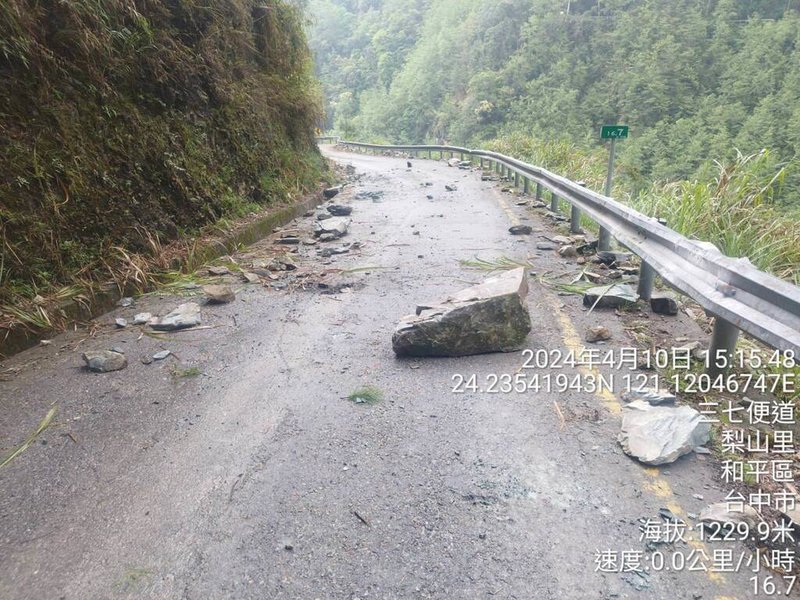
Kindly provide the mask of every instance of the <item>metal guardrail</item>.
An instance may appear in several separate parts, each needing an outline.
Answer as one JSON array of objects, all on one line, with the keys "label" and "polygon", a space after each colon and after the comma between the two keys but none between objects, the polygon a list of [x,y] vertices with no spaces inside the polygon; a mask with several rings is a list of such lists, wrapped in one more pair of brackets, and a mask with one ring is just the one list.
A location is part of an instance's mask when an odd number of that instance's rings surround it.
[{"label": "metal guardrail", "polygon": [[341,139],[337,136],[318,136],[315,138],[317,141],[317,143],[330,144],[338,144]]},{"label": "metal guardrail", "polygon": [[[585,213],[622,245],[640,257],[642,261],[639,280],[638,295],[646,300],[650,300],[655,272],[674,288],[698,302],[715,320],[710,351],[710,374],[721,374],[730,362],[740,330],[776,349],[793,353],[800,359],[800,288],[757,269],[745,258],[736,259],[725,256],[711,244],[688,239],[654,219],[618,202],[544,169],[498,153],[450,146],[406,145],[379,145],[339,140],[339,144],[347,148],[375,152],[402,152],[418,156],[425,153],[431,158],[433,153],[459,155],[462,159],[479,158],[481,167],[489,166],[505,176],[513,176],[515,186],[529,193],[531,182],[536,184],[536,198],[541,200],[544,189],[551,194],[551,209],[557,212],[559,197],[571,205],[571,230],[578,233],[581,214]],[[727,355],[728,363],[722,360]]]}]

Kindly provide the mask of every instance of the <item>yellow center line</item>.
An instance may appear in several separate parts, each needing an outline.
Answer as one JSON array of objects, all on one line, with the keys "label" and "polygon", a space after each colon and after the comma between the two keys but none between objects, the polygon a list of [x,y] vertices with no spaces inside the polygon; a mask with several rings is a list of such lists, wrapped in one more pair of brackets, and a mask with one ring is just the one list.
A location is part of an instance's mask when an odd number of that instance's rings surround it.
[{"label": "yellow center line", "polygon": [[[649,479],[644,482],[643,489],[664,502],[665,506],[675,515],[685,521],[687,517],[686,512],[679,504],[668,481],[661,476],[658,468],[646,468],[642,469]],[[561,307],[559,302],[550,294],[545,294],[544,298],[556,316],[561,330],[563,340],[567,350],[571,351],[576,358],[580,357],[585,347],[571,319]],[[594,394],[611,414],[618,416],[622,413],[622,406],[616,395],[602,385],[600,389]],[[685,541],[692,548],[701,552],[706,556],[712,556],[705,543],[687,534]],[[501,196],[496,196],[499,204],[514,225],[520,224],[519,220]],[[712,582],[718,585],[724,585],[726,581],[723,575],[717,571],[703,571]],[[581,365],[579,369],[583,374],[599,375],[599,369]],[[715,596],[714,600],[737,600],[731,596]]]}]

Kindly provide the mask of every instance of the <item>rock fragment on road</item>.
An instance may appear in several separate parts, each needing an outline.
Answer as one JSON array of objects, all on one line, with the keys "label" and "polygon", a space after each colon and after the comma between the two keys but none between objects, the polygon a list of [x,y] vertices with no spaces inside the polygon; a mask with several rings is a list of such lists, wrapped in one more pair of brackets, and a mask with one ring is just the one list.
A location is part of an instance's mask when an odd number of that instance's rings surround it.
[{"label": "rock fragment on road", "polygon": [[236,297],[235,293],[231,287],[226,285],[207,285],[202,288],[209,303],[216,304],[222,304],[234,301]]},{"label": "rock fragment on road", "polygon": [[677,301],[673,294],[666,293],[660,293],[651,295],[650,303],[651,309],[654,313],[674,316],[678,314],[679,306]]},{"label": "rock fragment on road", "polygon": [[590,307],[595,306],[601,308],[617,308],[635,305],[638,300],[638,296],[634,290],[627,284],[616,284],[609,286],[600,286],[591,288],[585,291],[583,298],[583,305]]},{"label": "rock fragment on road", "polygon": [[488,279],[484,283],[461,291],[440,302],[417,308],[417,314],[404,317],[396,328],[392,340],[394,352],[399,356],[461,356],[493,352],[515,351],[521,347],[531,329],[531,323],[525,300],[528,288],[525,268],[518,268]]},{"label": "rock fragment on road", "polygon": [[124,369],[128,364],[127,359],[123,353],[109,350],[101,351],[89,351],[82,354],[82,357],[86,364],[89,370],[96,372],[105,373]]},{"label": "rock fragment on road", "polygon": [[509,232],[512,235],[530,235],[532,232],[532,227],[528,225],[516,225],[509,228]]},{"label": "rock fragment on road", "polygon": [[349,228],[350,220],[343,217],[334,217],[322,221],[318,221],[315,225],[314,237],[321,237],[325,235],[327,239],[336,239],[347,234]]},{"label": "rock fragment on road", "polygon": [[334,204],[327,206],[327,210],[332,216],[339,217],[349,216],[352,212],[353,208],[349,206],[337,204]]},{"label": "rock fragment on road", "polygon": [[710,438],[710,425],[697,410],[687,406],[654,406],[643,400],[636,400],[623,408],[622,427],[617,440],[625,453],[648,465],[657,465],[668,464],[706,444]]},{"label": "rock fragment on road", "polygon": [[152,324],[151,327],[156,330],[167,331],[176,330],[196,326],[201,324],[201,318],[200,307],[196,302],[191,302],[180,305],[157,322]]},{"label": "rock fragment on road", "polygon": [[592,343],[601,341],[605,341],[611,339],[612,335],[608,328],[604,326],[593,326],[588,329],[586,333],[586,341]]},{"label": "rock fragment on road", "polygon": [[327,199],[331,199],[340,193],[341,189],[340,187],[330,187],[332,188],[328,188],[323,191],[323,196]]}]

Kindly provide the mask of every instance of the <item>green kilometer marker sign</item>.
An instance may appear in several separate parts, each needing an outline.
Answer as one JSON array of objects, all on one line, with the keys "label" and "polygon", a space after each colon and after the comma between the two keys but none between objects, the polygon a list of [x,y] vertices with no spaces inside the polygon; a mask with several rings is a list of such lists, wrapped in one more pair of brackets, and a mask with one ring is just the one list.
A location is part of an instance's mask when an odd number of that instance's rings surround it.
[{"label": "green kilometer marker sign", "polygon": [[605,125],[601,127],[601,139],[625,139],[628,137],[629,127],[626,125]]}]

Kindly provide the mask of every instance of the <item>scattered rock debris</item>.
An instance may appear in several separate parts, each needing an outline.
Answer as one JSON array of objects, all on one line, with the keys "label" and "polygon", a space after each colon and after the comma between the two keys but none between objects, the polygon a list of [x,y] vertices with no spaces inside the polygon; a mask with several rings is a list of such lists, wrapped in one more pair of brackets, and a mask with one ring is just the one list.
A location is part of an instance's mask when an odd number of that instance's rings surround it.
[{"label": "scattered rock debris", "polygon": [[104,350],[100,351],[89,351],[82,354],[82,357],[90,371],[104,373],[121,370],[127,367],[128,363],[126,356],[120,352],[109,350]]}]

